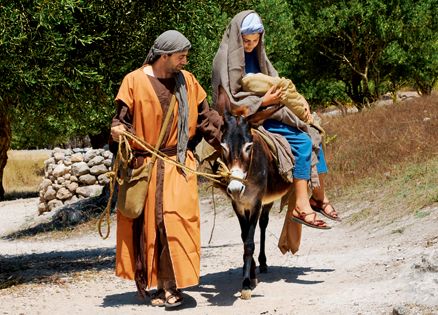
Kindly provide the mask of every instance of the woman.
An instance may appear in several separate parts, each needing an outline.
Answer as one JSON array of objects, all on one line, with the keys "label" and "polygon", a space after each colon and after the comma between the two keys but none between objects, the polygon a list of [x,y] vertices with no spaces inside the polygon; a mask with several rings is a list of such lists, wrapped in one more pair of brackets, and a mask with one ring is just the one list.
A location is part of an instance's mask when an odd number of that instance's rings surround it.
[{"label": "woman", "polygon": [[[316,211],[333,220],[340,221],[338,215],[325,193],[324,186],[324,174],[328,172],[321,144],[321,137],[318,131],[306,122],[311,122],[310,108],[304,97],[297,93],[293,84],[288,86],[288,90],[278,89],[274,85],[263,95],[247,89],[242,82],[252,80],[251,75],[261,73],[273,78],[278,78],[278,74],[267,57],[263,44],[264,28],[260,18],[255,11],[249,10],[239,13],[232,19],[223,36],[221,44],[213,62],[213,73],[212,77],[213,91],[213,104],[217,104],[219,86],[223,87],[227,93],[232,106],[246,106],[249,114],[255,113],[259,108],[281,103],[284,99],[285,94],[293,95],[294,101],[302,106],[304,114],[299,118],[292,111],[285,107],[278,111],[268,120],[264,122],[264,128],[271,132],[283,135],[291,146],[292,152],[295,158],[294,178],[293,183],[295,190],[295,203],[292,210],[292,220],[311,227],[325,230],[330,228],[324,221],[318,218]],[[310,180],[313,194],[309,200],[307,189]]]}]

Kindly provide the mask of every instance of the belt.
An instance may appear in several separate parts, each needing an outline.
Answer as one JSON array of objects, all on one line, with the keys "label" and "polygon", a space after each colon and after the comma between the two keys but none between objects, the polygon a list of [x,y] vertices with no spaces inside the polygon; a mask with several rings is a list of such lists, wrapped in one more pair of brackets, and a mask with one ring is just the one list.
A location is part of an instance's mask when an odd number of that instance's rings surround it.
[{"label": "belt", "polygon": [[[147,157],[151,157],[152,155],[150,152],[146,151],[136,150],[132,150],[134,156],[131,162],[132,163],[131,167],[134,168],[138,168],[143,165],[144,162]],[[177,153],[177,146],[172,146],[174,147],[160,148],[160,152],[168,156],[175,156]]]}]

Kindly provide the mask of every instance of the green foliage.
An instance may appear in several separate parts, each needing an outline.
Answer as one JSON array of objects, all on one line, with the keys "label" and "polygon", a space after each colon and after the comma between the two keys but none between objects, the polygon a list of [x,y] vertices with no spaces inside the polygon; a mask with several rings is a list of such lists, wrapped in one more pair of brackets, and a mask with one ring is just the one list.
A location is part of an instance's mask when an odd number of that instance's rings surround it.
[{"label": "green foliage", "polygon": [[115,110],[113,99],[124,75],[140,66],[155,38],[166,29],[178,29],[191,40],[192,48],[187,69],[195,74],[210,96],[211,64],[226,26],[235,14],[245,9],[254,9],[261,15],[266,31],[266,48],[269,58],[281,75],[292,79],[301,93],[313,104],[328,104],[334,101],[346,102],[350,98],[359,105],[388,91],[393,92],[408,83],[427,95],[438,80],[438,46],[437,16],[434,12],[438,0],[410,1],[357,0],[346,2],[305,0],[218,1],[208,0],[125,1],[117,0],[62,0],[58,1],[38,0],[3,0],[0,5],[0,71],[3,75],[0,81],[0,115],[10,114],[12,118],[14,148],[45,147],[65,143],[74,137],[98,134],[108,130],[111,118]]},{"label": "green foliage", "polygon": [[[324,81],[328,78],[344,81],[347,95],[360,106],[379,97],[382,93],[395,89],[406,82],[409,75],[413,76],[416,84],[429,86],[436,81],[437,73],[437,42],[436,15],[432,9],[437,7],[437,0],[417,1],[392,1],[374,0],[341,2],[337,1],[289,0],[291,11],[300,13],[293,16],[294,26],[299,30],[298,39],[300,43],[300,62],[302,79],[313,77],[318,81],[317,73]],[[432,90],[426,88],[426,93]]]},{"label": "green foliage", "polygon": [[41,1],[13,2],[4,3],[0,25],[3,30],[1,40],[0,70],[7,79],[0,82],[3,93],[0,102],[12,114],[13,134],[19,131],[18,136],[14,136],[14,143],[17,148],[35,145],[40,146],[65,142],[74,134],[82,135],[96,133],[104,121],[108,122],[109,117],[108,98],[108,87],[105,83],[103,56],[98,49],[108,38],[107,30],[100,25],[105,22],[106,16],[96,14],[95,7],[87,1]]}]

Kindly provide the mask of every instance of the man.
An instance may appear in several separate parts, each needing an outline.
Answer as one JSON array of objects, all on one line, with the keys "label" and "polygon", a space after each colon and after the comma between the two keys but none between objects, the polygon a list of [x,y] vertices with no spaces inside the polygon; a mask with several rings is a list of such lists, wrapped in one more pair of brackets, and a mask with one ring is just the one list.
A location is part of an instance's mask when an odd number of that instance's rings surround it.
[{"label": "man", "polygon": [[[151,297],[151,304],[155,306],[175,307],[181,304],[183,298],[180,289],[198,284],[200,269],[200,227],[199,208],[196,175],[158,159],[153,169],[143,214],[138,219],[130,219],[117,212],[116,276],[135,280],[140,294],[153,287],[157,287],[157,291]],[[153,146],[156,144],[172,95],[175,94],[177,101],[160,149],[172,158],[192,169],[196,169],[196,162],[192,150],[200,136],[216,148],[220,145],[222,119],[216,111],[210,109],[206,101],[206,93],[192,74],[181,69],[187,64],[188,51],[191,47],[189,40],[174,29],[163,33],[156,39],[147,56],[143,66],[125,76],[116,98],[118,110],[112,124],[111,135],[116,142],[121,132],[126,129]],[[151,157],[134,145],[136,161],[148,162]]]}]

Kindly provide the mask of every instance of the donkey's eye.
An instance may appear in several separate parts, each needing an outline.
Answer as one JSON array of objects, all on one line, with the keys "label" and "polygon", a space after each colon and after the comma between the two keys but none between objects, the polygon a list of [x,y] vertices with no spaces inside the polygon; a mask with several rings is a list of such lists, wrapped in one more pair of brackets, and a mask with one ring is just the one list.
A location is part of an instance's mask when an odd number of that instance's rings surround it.
[{"label": "donkey's eye", "polygon": [[249,142],[244,145],[242,150],[245,157],[248,157],[250,154],[253,144],[253,142]]}]

